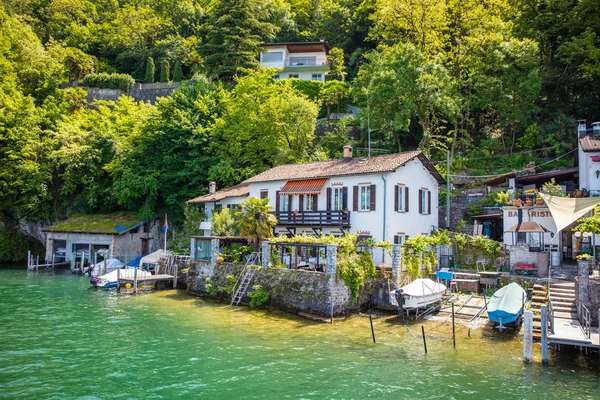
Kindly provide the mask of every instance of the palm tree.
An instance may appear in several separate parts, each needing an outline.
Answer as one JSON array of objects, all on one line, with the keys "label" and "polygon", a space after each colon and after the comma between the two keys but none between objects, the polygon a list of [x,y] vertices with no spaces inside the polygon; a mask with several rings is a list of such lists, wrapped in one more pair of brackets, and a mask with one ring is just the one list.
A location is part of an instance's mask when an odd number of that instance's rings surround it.
[{"label": "palm tree", "polygon": [[273,237],[272,229],[277,225],[277,218],[269,212],[274,208],[268,204],[269,198],[259,199],[254,197],[250,197],[240,204],[242,211],[235,212],[239,219],[238,224],[241,234],[250,238],[258,250],[261,239]]}]

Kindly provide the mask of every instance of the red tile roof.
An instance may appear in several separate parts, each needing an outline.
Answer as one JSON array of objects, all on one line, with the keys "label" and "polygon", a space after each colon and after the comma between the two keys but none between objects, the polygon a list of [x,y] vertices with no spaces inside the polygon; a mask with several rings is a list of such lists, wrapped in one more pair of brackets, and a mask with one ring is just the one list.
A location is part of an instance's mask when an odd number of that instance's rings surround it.
[{"label": "red tile roof", "polygon": [[391,172],[395,170],[399,167],[415,158],[419,158],[426,168],[429,170],[439,183],[445,183],[444,179],[423,154],[421,151],[411,151],[407,152],[371,157],[370,159],[356,157],[346,160],[340,159],[299,164],[293,164],[281,165],[270,169],[244,181],[245,184],[282,180],[293,180],[323,178],[350,175],[357,175],[375,173]]},{"label": "red tile roof", "polygon": [[226,198],[244,196],[249,196],[249,185],[244,183],[227,188],[213,192],[215,193],[203,195],[187,201],[186,204],[203,203],[212,202],[221,200]]},{"label": "red tile roof", "polygon": [[293,181],[289,181],[284,185],[280,191],[280,195],[312,194],[319,194],[327,180],[327,178],[321,178],[319,179],[299,180]]},{"label": "red tile roof", "polygon": [[580,144],[583,151],[586,152],[593,152],[600,151],[600,137],[587,136],[586,137],[579,139]]}]

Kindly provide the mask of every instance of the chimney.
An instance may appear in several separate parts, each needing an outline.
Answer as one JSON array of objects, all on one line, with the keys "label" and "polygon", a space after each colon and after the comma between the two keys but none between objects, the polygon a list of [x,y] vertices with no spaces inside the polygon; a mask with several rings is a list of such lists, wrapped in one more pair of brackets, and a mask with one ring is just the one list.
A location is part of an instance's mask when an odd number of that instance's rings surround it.
[{"label": "chimney", "polygon": [[350,161],[352,158],[352,146],[350,145],[346,145],[342,148],[344,149],[343,156],[343,161]]},{"label": "chimney", "polygon": [[579,120],[578,123],[578,137],[581,138],[582,138],[586,137],[587,133],[587,129],[586,120]]},{"label": "chimney", "polygon": [[209,184],[209,194],[211,194],[215,193],[216,189],[216,182],[212,181]]}]

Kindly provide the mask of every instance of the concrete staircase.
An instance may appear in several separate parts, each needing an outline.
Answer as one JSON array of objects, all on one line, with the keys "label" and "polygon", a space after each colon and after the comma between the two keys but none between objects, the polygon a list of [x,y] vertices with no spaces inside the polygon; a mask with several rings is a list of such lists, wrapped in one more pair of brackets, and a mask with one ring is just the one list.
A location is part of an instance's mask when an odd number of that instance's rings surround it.
[{"label": "concrete staircase", "polygon": [[541,305],[547,305],[548,293],[546,286],[537,284],[533,287],[532,297],[529,308],[533,313],[533,336],[534,340],[541,340]]},{"label": "concrete staircase", "polygon": [[552,302],[555,318],[568,319],[578,319],[576,303],[575,283],[567,281],[563,282],[560,281],[551,283],[549,294],[549,297]]}]

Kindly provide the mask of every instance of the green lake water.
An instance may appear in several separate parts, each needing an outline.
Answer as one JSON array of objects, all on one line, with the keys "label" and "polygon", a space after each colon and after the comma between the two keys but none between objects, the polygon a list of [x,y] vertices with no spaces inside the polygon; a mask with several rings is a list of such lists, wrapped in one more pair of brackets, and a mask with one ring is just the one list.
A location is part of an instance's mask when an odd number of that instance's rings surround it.
[{"label": "green lake water", "polygon": [[523,365],[521,337],[513,334],[500,334],[489,328],[473,330],[469,339],[466,326],[457,328],[457,348],[453,350],[450,329],[439,321],[424,321],[429,353],[424,354],[421,336],[421,322],[408,324],[408,331],[397,318],[374,319],[377,344],[372,343],[368,317],[358,316],[331,325],[304,320],[283,312],[251,310],[245,307],[230,309],[227,305],[193,297],[179,291],[164,291],[134,296],[108,291],[88,289],[88,279],[65,272],[28,273],[20,269],[0,269],[0,399],[166,399],[177,398],[238,399],[242,398],[341,399],[387,398],[484,399],[600,399],[600,366],[596,355],[586,357],[574,350],[552,355],[549,366],[543,367],[539,361],[539,344],[532,365]]}]

